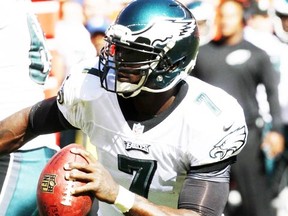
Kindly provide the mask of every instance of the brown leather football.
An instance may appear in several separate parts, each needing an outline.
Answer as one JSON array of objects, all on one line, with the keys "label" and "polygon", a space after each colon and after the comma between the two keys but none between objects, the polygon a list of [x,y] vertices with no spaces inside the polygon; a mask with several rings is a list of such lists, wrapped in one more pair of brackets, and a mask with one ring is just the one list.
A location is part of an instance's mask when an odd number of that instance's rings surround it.
[{"label": "brown leather football", "polygon": [[68,172],[64,170],[64,164],[70,162],[88,163],[87,160],[80,155],[77,155],[70,152],[71,148],[83,148],[81,145],[73,143],[63,148],[52,157],[46,165],[43,170],[39,178],[37,192],[37,201],[39,212],[41,216],[84,216],[88,214],[92,206],[93,199],[90,195],[73,196],[70,194],[70,190],[75,187],[86,183],[74,181],[69,181],[65,179],[65,173]]}]

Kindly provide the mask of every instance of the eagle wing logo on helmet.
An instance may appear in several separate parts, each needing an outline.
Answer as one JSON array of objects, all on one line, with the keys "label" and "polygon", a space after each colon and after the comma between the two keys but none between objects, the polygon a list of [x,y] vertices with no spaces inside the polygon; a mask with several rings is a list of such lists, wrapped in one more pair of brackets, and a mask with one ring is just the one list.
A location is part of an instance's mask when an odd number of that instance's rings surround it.
[{"label": "eagle wing logo on helmet", "polygon": [[137,31],[138,32],[133,32],[133,35],[136,36],[141,35],[141,37],[147,38],[151,40],[151,45],[155,45],[157,44],[162,45],[166,44],[170,41],[174,41],[175,42],[183,38],[190,36],[195,30],[196,24],[195,19],[183,20],[167,19],[163,19],[165,20],[158,20],[154,22],[143,30]]},{"label": "eagle wing logo on helmet", "polygon": [[238,128],[224,137],[223,139],[218,142],[210,152],[210,157],[215,158],[213,159],[217,158],[221,160],[225,159],[229,157],[241,149],[244,145],[247,137],[247,133],[246,128],[245,126]]}]

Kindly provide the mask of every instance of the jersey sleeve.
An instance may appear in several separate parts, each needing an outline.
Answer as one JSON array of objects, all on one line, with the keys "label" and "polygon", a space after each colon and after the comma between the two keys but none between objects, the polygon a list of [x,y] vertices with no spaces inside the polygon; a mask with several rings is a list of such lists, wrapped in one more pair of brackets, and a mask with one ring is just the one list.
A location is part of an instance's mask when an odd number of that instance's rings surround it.
[{"label": "jersey sleeve", "polygon": [[222,133],[219,132],[220,136],[218,141],[213,146],[213,147],[209,153],[211,158],[217,158],[222,161],[227,159],[240,153],[245,146],[248,134],[248,130],[246,125],[244,113],[242,108],[234,98],[229,103],[225,105],[222,109],[223,110],[219,117],[219,122],[223,122],[220,128]]},{"label": "jersey sleeve", "polygon": [[187,124],[191,127],[189,136],[192,141],[187,149],[191,166],[204,166],[224,161],[235,156],[240,153],[246,143],[248,131],[243,110],[235,98],[234,98],[221,89],[199,81],[192,84],[195,90],[193,95],[190,96],[194,98],[193,108],[192,106],[193,112],[188,115]]},{"label": "jersey sleeve", "polygon": [[102,95],[104,90],[101,86],[100,81],[98,76],[89,73],[89,69],[90,71],[97,63],[97,59],[90,59],[84,61],[72,68],[71,72],[65,79],[58,93],[57,98],[57,103],[60,110],[69,123],[75,127],[82,128],[82,120],[81,116],[85,111],[85,102],[88,101],[95,100]]}]

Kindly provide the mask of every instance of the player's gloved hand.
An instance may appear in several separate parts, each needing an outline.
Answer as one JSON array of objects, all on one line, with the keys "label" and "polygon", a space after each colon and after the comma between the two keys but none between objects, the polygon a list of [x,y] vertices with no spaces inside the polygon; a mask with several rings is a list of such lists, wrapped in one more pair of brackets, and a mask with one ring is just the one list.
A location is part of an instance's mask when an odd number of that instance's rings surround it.
[{"label": "player's gloved hand", "polygon": [[77,187],[72,190],[72,195],[80,195],[83,193],[91,192],[98,200],[112,204],[115,202],[118,192],[119,186],[114,180],[110,174],[103,166],[101,163],[99,163],[93,155],[87,151],[80,149],[71,149],[72,153],[81,155],[87,160],[89,164],[85,164],[74,162],[68,163],[64,165],[64,170],[68,171],[66,177],[67,180],[72,180],[84,182],[88,182],[83,186]]},{"label": "player's gloved hand", "polygon": [[31,41],[29,52],[30,65],[29,66],[29,75],[32,80],[38,84],[44,85],[47,78],[51,70],[51,57],[49,49],[47,47],[46,43],[46,39],[38,22],[37,21],[36,17],[32,14],[27,14],[27,15],[29,30]]}]

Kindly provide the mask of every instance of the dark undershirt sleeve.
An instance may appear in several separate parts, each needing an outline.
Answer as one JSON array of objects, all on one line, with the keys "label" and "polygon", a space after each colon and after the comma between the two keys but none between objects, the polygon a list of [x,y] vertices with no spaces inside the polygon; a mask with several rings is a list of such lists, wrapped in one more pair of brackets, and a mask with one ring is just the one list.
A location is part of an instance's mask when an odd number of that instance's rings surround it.
[{"label": "dark undershirt sleeve", "polygon": [[27,130],[28,131],[36,136],[43,134],[47,134],[51,133],[58,132],[68,129],[78,129],[74,127],[65,119],[65,118],[59,109],[58,109],[56,97],[52,97],[52,98],[47,99],[40,102],[34,105],[31,110],[29,116],[29,121],[28,125]]},{"label": "dark undershirt sleeve", "polygon": [[180,194],[178,202],[178,208],[189,209],[193,210],[204,216],[221,216],[223,212],[226,205],[229,193],[230,170],[231,166],[236,160],[236,155],[223,161],[217,163],[209,164],[202,166],[195,167],[191,167],[183,184]]},{"label": "dark undershirt sleeve", "polygon": [[214,182],[205,180],[189,178],[186,178],[184,181],[183,187],[180,193],[178,204],[178,209],[190,209],[198,213],[203,216],[221,216],[224,210],[225,206],[227,202],[229,191],[229,182]]}]

